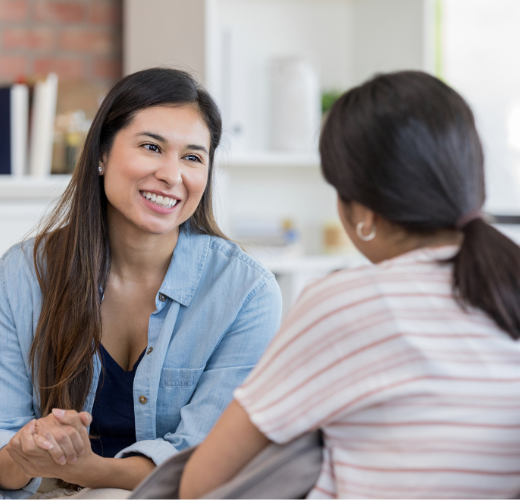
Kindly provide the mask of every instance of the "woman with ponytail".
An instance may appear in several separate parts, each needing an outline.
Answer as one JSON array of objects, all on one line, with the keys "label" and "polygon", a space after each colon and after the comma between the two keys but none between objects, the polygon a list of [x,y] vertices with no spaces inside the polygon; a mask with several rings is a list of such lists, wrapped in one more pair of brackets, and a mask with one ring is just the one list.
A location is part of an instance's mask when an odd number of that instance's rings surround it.
[{"label": "woman with ponytail", "polygon": [[[279,332],[252,373],[234,394],[235,398],[186,467],[181,484],[182,498],[197,498],[230,479],[271,441],[284,444],[309,431],[322,429],[324,437],[324,458],[320,478],[309,496],[315,498],[514,498],[520,493],[520,338],[520,248],[487,223],[481,211],[485,199],[483,155],[472,112],[461,96],[443,82],[425,73],[408,71],[378,76],[343,95],[334,105],[322,132],[320,146],[323,176],[337,191],[338,211],[347,234],[373,265],[337,272],[307,288],[285,320]],[[227,461],[219,460],[219,451],[225,444]]]},{"label": "woman with ponytail", "polygon": [[164,68],[152,68],[124,77],[106,96],[93,122],[68,188],[35,239],[16,245],[0,259],[0,498],[25,498],[35,493],[43,477],[78,486],[130,490],[159,464],[181,450],[202,441],[232,398],[232,390],[244,380],[279,327],[282,298],[273,275],[224,236],[214,218],[212,208],[213,161],[222,131],[220,112],[210,95],[186,72]]}]

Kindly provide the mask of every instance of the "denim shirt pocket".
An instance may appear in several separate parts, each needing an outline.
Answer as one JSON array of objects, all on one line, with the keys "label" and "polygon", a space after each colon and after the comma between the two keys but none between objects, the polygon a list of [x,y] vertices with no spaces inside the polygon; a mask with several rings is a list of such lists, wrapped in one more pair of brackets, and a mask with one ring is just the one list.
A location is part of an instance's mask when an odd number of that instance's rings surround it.
[{"label": "denim shirt pocket", "polygon": [[186,368],[169,368],[163,367],[161,373],[158,396],[157,419],[157,430],[159,436],[163,436],[168,433],[174,433],[180,421],[180,411],[188,402],[193,394],[199,379],[205,368],[190,369]]},{"label": "denim shirt pocket", "polygon": [[163,367],[161,373],[159,387],[189,387],[196,385],[204,369],[204,368],[191,369],[187,368],[169,368]]}]

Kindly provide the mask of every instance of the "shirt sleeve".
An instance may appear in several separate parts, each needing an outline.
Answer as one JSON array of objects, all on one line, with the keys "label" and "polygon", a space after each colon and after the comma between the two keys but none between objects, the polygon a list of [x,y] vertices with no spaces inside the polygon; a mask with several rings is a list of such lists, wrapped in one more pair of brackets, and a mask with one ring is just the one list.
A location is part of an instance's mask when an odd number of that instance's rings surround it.
[{"label": "shirt sleeve", "polygon": [[[4,448],[16,433],[20,429],[35,417],[32,396],[32,382],[27,372],[21,347],[19,342],[12,310],[8,297],[5,270],[5,258],[0,261],[0,409],[0,449]],[[35,478],[21,490],[0,490],[0,498],[27,498],[35,493],[42,479]]]},{"label": "shirt sleeve", "polygon": [[140,441],[121,451],[115,458],[121,458],[135,453],[147,456],[158,465],[181,450],[199,444],[206,436],[233,398],[233,390],[241,384],[256,364],[278,330],[281,316],[281,293],[274,277],[270,277],[258,285],[247,297],[235,320],[208,361],[190,401],[181,410],[181,420],[175,432],[158,439]]},{"label": "shirt sleeve", "polygon": [[378,376],[373,376],[369,367],[371,363],[369,349],[365,352],[364,347],[371,342],[365,335],[355,335],[357,312],[353,315],[348,304],[338,302],[325,283],[303,293],[284,321],[280,330],[255,369],[251,373],[243,385],[234,392],[235,399],[245,409],[253,423],[271,440],[277,443],[286,443],[303,434],[320,428],[340,414],[356,410],[356,405],[365,403],[364,397],[370,393],[370,387],[379,384]]}]

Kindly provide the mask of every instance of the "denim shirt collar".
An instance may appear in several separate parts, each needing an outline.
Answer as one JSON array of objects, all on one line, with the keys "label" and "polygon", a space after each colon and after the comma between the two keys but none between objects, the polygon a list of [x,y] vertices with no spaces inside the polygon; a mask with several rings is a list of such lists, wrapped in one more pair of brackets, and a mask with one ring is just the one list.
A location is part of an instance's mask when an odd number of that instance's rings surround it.
[{"label": "denim shirt collar", "polygon": [[210,236],[193,232],[189,226],[185,226],[180,228],[178,240],[166,274],[162,284],[159,290],[159,294],[162,294],[184,306],[189,306],[199,284],[208,254],[210,243]]}]

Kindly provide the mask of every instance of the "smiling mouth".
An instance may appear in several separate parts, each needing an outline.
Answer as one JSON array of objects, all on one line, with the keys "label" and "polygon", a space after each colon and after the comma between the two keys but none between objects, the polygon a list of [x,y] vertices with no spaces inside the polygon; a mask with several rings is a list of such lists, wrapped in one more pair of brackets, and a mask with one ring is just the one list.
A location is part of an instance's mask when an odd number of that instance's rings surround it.
[{"label": "smiling mouth", "polygon": [[165,197],[150,192],[140,191],[141,196],[157,206],[164,208],[169,208],[173,207],[177,204],[179,200],[173,198]]}]

